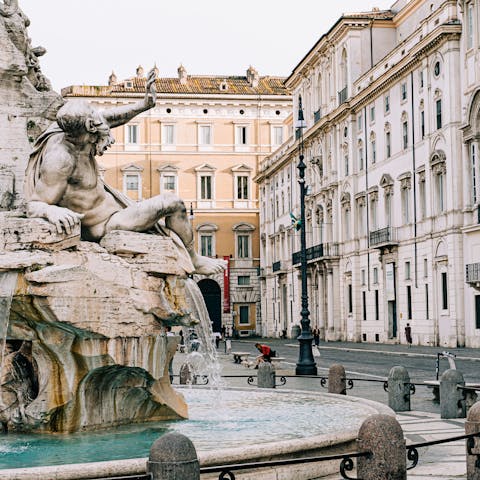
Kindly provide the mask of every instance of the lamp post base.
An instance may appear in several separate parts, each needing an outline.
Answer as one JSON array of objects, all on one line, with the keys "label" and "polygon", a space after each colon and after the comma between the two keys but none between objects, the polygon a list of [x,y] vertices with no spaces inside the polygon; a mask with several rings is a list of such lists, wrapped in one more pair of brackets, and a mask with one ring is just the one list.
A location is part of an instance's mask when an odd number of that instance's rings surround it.
[{"label": "lamp post base", "polygon": [[299,351],[299,360],[296,365],[296,375],[317,375],[317,367],[314,360],[312,350],[312,343],[313,337],[309,335],[303,338],[301,334],[298,338],[300,350]]}]

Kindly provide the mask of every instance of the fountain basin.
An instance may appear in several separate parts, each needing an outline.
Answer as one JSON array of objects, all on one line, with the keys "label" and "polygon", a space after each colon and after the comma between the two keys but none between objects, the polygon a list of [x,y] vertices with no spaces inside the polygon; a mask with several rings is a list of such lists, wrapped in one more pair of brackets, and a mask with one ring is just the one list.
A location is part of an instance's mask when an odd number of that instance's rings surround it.
[{"label": "fountain basin", "polygon": [[[189,405],[190,420],[143,424],[118,428],[109,432],[94,432],[65,435],[7,435],[0,442],[0,479],[21,480],[44,478],[55,480],[83,479],[144,473],[150,445],[163,433],[174,430],[187,435],[194,443],[202,466],[290,458],[350,452],[356,449],[355,441],[360,424],[370,415],[380,413],[394,415],[393,411],[379,403],[353,397],[293,390],[245,389],[233,388],[218,390],[198,388],[179,388]],[[300,476],[299,466],[281,468],[295,468],[295,478],[302,479],[338,471],[339,462],[329,465],[322,463],[304,465],[305,476]],[[32,466],[41,462],[46,466]]]}]

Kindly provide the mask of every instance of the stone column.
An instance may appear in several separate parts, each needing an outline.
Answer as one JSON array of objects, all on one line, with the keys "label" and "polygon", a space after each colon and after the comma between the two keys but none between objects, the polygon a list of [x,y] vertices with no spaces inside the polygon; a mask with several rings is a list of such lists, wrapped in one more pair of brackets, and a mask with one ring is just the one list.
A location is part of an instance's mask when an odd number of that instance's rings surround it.
[{"label": "stone column", "polygon": [[259,388],[275,388],[275,367],[272,363],[268,362],[260,362],[258,369],[257,380],[257,384]]},{"label": "stone column", "polygon": [[164,435],[155,441],[150,450],[149,460],[147,462],[147,473],[152,473],[152,480],[175,480],[179,479],[200,480],[200,467],[195,447],[188,437],[176,432],[172,432]]},{"label": "stone column", "polygon": [[329,368],[328,383],[328,392],[330,393],[346,395],[346,386],[345,369],[343,365],[339,364],[334,364]]},{"label": "stone column", "polygon": [[[467,465],[467,480],[480,480],[480,468],[476,466],[477,458],[477,454],[480,454],[480,438],[466,439],[467,451],[466,459]],[[467,419],[465,423],[465,434],[475,433],[480,431],[480,401],[472,406],[468,413]]]},{"label": "stone column", "polygon": [[324,298],[325,300],[325,278],[323,273],[318,275],[318,297],[317,301],[318,305],[318,322],[320,334],[320,339],[325,340],[325,313],[324,309],[325,303]]},{"label": "stone column", "polygon": [[404,436],[401,426],[395,418],[389,415],[377,414],[369,417],[364,421],[360,428],[357,442],[359,451],[367,451],[371,452],[371,457],[359,457],[357,461],[357,477],[366,480],[407,480],[406,465],[406,453]]},{"label": "stone column", "polygon": [[390,370],[388,378],[388,395],[389,407],[396,412],[409,411],[411,410],[410,403],[410,380],[408,372],[404,366],[395,366]]},{"label": "stone column", "polygon": [[442,375],[440,381],[440,414],[442,419],[465,418],[466,414],[466,409],[463,390],[457,388],[457,385],[465,386],[464,378],[461,372],[455,369],[448,369]]}]

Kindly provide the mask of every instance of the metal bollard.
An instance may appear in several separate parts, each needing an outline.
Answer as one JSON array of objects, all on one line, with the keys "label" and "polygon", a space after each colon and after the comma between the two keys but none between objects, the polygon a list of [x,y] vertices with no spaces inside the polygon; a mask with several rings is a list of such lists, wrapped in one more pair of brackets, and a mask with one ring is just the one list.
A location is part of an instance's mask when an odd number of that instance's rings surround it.
[{"label": "metal bollard", "polygon": [[466,407],[463,390],[457,388],[457,385],[465,386],[464,377],[460,371],[453,369],[449,369],[443,373],[440,379],[440,415],[442,419],[465,418],[466,414]]},{"label": "metal bollard", "polygon": [[359,457],[357,461],[357,477],[366,480],[407,480],[407,474],[406,465],[405,442],[403,432],[399,423],[393,416],[378,414],[369,417],[364,421],[360,428],[357,441],[359,451],[368,451],[372,454],[368,457]]},{"label": "metal bollard", "polygon": [[332,364],[329,369],[328,380],[328,391],[329,393],[346,395],[346,384],[345,369],[343,365],[339,364]]},{"label": "metal bollard", "polygon": [[388,399],[389,407],[396,412],[410,411],[411,409],[410,401],[411,389],[411,385],[408,372],[404,366],[395,366],[390,371],[388,377]]},{"label": "metal bollard", "polygon": [[147,473],[152,474],[152,480],[177,480],[181,479],[196,480],[200,480],[200,467],[195,447],[189,438],[176,432],[172,432],[164,435],[155,441],[151,446],[149,459],[147,462]]},{"label": "metal bollard", "polygon": [[[480,480],[480,438],[470,438],[466,440],[466,449],[467,453],[466,457],[467,467],[467,480]],[[473,405],[470,409],[465,424],[465,434],[471,434],[480,431],[480,402]]]},{"label": "metal bollard", "polygon": [[257,382],[257,386],[260,388],[275,388],[275,367],[272,363],[268,362],[261,362],[258,367]]}]

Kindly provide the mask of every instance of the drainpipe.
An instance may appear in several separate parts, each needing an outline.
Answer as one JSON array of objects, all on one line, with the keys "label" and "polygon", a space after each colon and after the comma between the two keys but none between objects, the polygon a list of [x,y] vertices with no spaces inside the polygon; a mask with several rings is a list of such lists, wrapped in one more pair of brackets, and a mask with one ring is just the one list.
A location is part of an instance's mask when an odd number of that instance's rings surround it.
[{"label": "drainpipe", "polygon": [[411,89],[411,100],[412,122],[411,120],[412,128],[412,164],[413,202],[414,228],[414,264],[415,284],[415,288],[418,288],[418,255],[417,232],[417,213],[416,190],[416,169],[415,146],[415,130],[414,99],[413,76],[413,72],[410,73]]},{"label": "drainpipe", "polygon": [[368,187],[368,157],[367,130],[366,123],[367,119],[366,106],[364,108],[364,132],[365,154],[365,187],[366,209],[366,221],[367,243],[367,286],[369,293],[371,288],[370,283],[370,251],[369,218],[369,210]]}]

